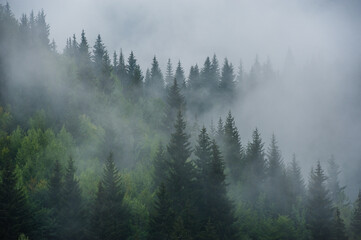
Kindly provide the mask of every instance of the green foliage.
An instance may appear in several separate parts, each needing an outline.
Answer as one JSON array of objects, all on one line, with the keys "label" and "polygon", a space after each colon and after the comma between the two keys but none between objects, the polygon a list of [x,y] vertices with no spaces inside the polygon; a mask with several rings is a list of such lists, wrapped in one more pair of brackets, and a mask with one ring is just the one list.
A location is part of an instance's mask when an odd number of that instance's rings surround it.
[{"label": "green foliage", "polygon": [[326,178],[319,162],[318,163],[316,169],[311,171],[309,186],[308,194],[307,207],[307,220],[308,226],[314,239],[325,240],[330,239],[331,235],[330,228],[332,224],[332,206],[331,201],[329,197],[329,193],[325,185]]}]

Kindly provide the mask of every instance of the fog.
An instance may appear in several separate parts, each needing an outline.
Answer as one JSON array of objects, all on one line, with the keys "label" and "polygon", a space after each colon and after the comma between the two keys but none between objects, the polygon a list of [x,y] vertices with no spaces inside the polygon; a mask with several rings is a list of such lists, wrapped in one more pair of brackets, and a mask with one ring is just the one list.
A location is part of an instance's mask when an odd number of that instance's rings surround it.
[{"label": "fog", "polygon": [[[269,58],[278,76],[274,82],[263,82],[252,92],[240,98],[231,109],[236,119],[243,146],[249,140],[255,126],[259,129],[267,146],[273,132],[276,136],[287,163],[294,152],[301,164],[306,175],[318,159],[324,165],[332,153],[345,173],[343,183],[360,182],[356,177],[361,166],[360,82],[361,78],[361,49],[359,45],[361,41],[361,3],[356,0],[341,1],[331,0],[290,0],[264,1],[256,0],[196,1],[186,0],[168,1],[164,0],[146,1],[119,1],[111,0],[97,1],[73,0],[53,1],[39,0],[27,1],[14,0],[9,2],[13,11],[18,19],[22,13],[44,9],[50,27],[50,39],[54,38],[61,53],[66,43],[66,38],[75,34],[79,40],[81,29],[85,30],[90,47],[94,44],[97,34],[101,34],[103,40],[109,52],[123,50],[126,57],[133,50],[144,72],[150,66],[152,58],[156,55],[164,74],[167,58],[171,59],[174,66],[180,59],[188,76],[190,65],[198,64],[201,68],[206,57],[216,54],[221,64],[226,56],[234,65],[236,71],[241,59],[246,73],[250,69],[257,55],[262,64]],[[286,54],[291,51],[295,63],[291,72],[285,72]],[[221,112],[213,112],[209,115],[216,121],[220,115],[224,116],[228,109]],[[356,189],[351,186],[347,189],[353,197]]]}]

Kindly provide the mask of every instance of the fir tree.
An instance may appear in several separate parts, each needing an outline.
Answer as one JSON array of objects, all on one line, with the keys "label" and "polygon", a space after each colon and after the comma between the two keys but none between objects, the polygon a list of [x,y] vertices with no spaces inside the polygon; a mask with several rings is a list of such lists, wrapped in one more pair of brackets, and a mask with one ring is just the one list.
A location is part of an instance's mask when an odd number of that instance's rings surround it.
[{"label": "fir tree", "polygon": [[326,178],[319,162],[318,163],[316,169],[311,171],[308,193],[307,210],[307,223],[313,239],[324,240],[328,240],[331,236],[330,227],[332,224],[332,203],[329,197],[329,193],[325,185]]},{"label": "fir tree", "polygon": [[214,54],[212,59],[211,68],[211,78],[209,80],[211,85],[210,85],[212,90],[215,92],[218,90],[220,79],[220,72],[219,63],[217,58],[215,54]]},{"label": "fir tree", "polygon": [[241,179],[243,160],[242,154],[243,152],[237,127],[235,126],[235,122],[231,112],[229,112],[224,126],[223,149],[224,157],[226,164],[230,171],[230,176],[233,181],[237,181]]},{"label": "fir tree", "polygon": [[332,155],[328,162],[328,167],[327,171],[328,175],[327,182],[327,186],[330,192],[330,195],[333,202],[336,206],[341,207],[348,205],[348,204],[344,190],[347,187],[343,186],[341,188],[338,178],[338,176],[341,172],[338,165],[335,160],[334,156]]},{"label": "fir tree", "polygon": [[219,86],[220,92],[222,95],[222,99],[225,99],[225,103],[229,104],[229,102],[230,104],[235,96],[235,85],[234,80],[235,76],[233,72],[233,68],[232,64],[229,64],[227,58],[226,58],[223,65],[222,70],[221,80]]},{"label": "fir tree", "polygon": [[147,90],[150,92],[151,96],[160,97],[162,96],[162,91],[164,87],[164,82],[163,75],[160,69],[159,64],[155,56],[154,56],[151,69],[150,72],[151,75],[150,80],[148,83]]},{"label": "fir tree", "polygon": [[157,198],[155,202],[155,206],[154,213],[151,217],[150,224],[150,238],[148,239],[155,240],[166,240],[170,239],[171,232],[173,227],[174,217],[171,206],[171,202],[165,187],[164,183],[161,183],[159,189],[157,193]]},{"label": "fir tree", "polygon": [[174,79],[173,84],[170,88],[168,88],[167,101],[166,112],[165,125],[169,131],[172,128],[169,126],[175,122],[177,115],[178,112],[180,111],[184,112],[185,110],[185,101],[184,97],[181,93],[176,79]]},{"label": "fir tree", "polygon": [[124,192],[121,188],[120,176],[111,154],[110,153],[105,165],[102,181],[99,185],[98,189],[97,198],[95,204],[95,209],[92,218],[93,224],[98,222],[101,226],[93,226],[95,239],[103,239],[107,240],[120,239],[126,239],[129,235],[128,216],[129,214],[123,202]]},{"label": "fir tree", "polygon": [[269,201],[270,201],[271,208],[276,217],[279,214],[286,214],[287,206],[287,200],[286,198],[287,194],[286,189],[287,191],[287,181],[283,162],[280,150],[279,150],[276,139],[274,133],[272,136],[271,143],[267,155],[268,159],[267,180],[267,185],[266,189]]},{"label": "fir tree", "polygon": [[118,71],[117,73],[121,83],[126,87],[127,85],[127,67],[126,67],[124,58],[122,50],[120,50],[119,56],[118,67]]},{"label": "fir tree", "polygon": [[331,231],[331,239],[334,240],[348,240],[348,238],[346,234],[346,230],[344,222],[340,215],[340,212],[338,208],[336,208],[334,216],[333,223]]},{"label": "fir tree", "polygon": [[64,187],[62,193],[62,207],[60,215],[60,220],[62,232],[62,237],[65,239],[82,239],[84,232],[84,224],[83,207],[80,187],[75,175],[76,170],[75,168],[73,159],[70,157],[67,164],[66,171],[64,178]]},{"label": "fir tree", "polygon": [[158,147],[154,161],[154,172],[153,177],[154,185],[155,187],[159,187],[162,182],[164,183],[167,180],[168,176],[168,164],[166,156],[166,152],[162,144],[160,143]]},{"label": "fir tree", "polygon": [[172,64],[170,59],[168,59],[166,72],[165,79],[165,83],[167,86],[172,83],[173,79],[174,79],[173,70]]},{"label": "fir tree", "polygon": [[[192,212],[189,208],[193,209],[194,206],[193,201],[193,194],[195,190],[194,180],[195,178],[195,172],[193,164],[188,160],[191,154],[191,150],[189,141],[189,137],[185,131],[186,129],[186,123],[183,118],[181,111],[179,111],[174,128],[174,132],[171,134],[171,138],[167,148],[169,156],[169,175],[166,187],[169,192],[169,196],[171,197],[172,205],[176,215],[182,217],[187,229],[191,229],[190,223],[186,221],[187,215],[187,211]],[[188,205],[188,209],[184,207],[186,203]]]},{"label": "fir tree", "polygon": [[178,61],[177,68],[176,67],[175,77],[180,85],[181,85],[181,89],[183,89],[183,91],[186,87],[186,81],[183,68],[180,61]]},{"label": "fir tree", "polygon": [[292,161],[289,166],[287,170],[288,183],[289,187],[288,188],[290,205],[295,206],[298,202],[304,198],[306,190],[305,189],[305,185],[304,181],[302,177],[301,169],[297,163],[295,154],[294,153]]},{"label": "fir tree", "polygon": [[21,233],[28,235],[31,231],[32,224],[31,219],[31,214],[28,203],[27,199],[22,188],[18,186],[18,180],[15,171],[15,165],[13,161],[7,158],[5,158],[0,185],[0,238],[10,240],[17,240]]},{"label": "fir tree", "polygon": [[208,207],[209,214],[209,218],[214,225],[215,226],[216,236],[219,236],[219,239],[237,239],[237,231],[235,227],[236,219],[233,212],[233,205],[228,198],[227,194],[226,177],[224,171],[224,163],[220,152],[215,140],[211,141],[211,159],[207,178],[208,186],[209,187],[207,197],[208,199],[206,203]]}]

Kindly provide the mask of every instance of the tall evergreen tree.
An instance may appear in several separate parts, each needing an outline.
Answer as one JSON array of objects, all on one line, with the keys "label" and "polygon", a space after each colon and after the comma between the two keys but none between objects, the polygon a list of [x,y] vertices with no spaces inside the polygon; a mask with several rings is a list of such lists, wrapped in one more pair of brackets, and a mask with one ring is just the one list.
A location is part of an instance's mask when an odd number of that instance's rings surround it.
[{"label": "tall evergreen tree", "polygon": [[170,131],[172,125],[175,121],[177,117],[177,113],[180,111],[184,112],[185,111],[185,107],[186,105],[184,97],[181,93],[176,79],[174,79],[173,84],[172,86],[168,88],[166,111],[165,125],[168,131],[169,129]]},{"label": "tall evergreen tree", "polygon": [[151,75],[150,81],[148,83],[147,90],[150,92],[151,96],[160,97],[162,97],[163,93],[164,83],[163,75],[160,69],[159,64],[155,56],[154,56],[151,69],[150,71]]},{"label": "tall evergreen tree", "polygon": [[361,238],[361,191],[359,191],[358,197],[355,203],[354,210],[351,222],[351,230],[352,236],[354,240],[360,240]]},{"label": "tall evergreen tree", "polygon": [[181,89],[185,89],[186,87],[186,81],[184,71],[180,61],[178,61],[177,68],[176,67],[175,77],[180,85],[181,85]]},{"label": "tall evergreen tree", "polygon": [[62,207],[60,215],[60,220],[62,232],[62,239],[82,239],[84,235],[84,224],[85,226],[83,211],[83,206],[80,187],[75,175],[76,170],[73,159],[70,157],[67,164],[66,171],[64,178],[64,187],[62,193]]},{"label": "tall evergreen tree", "polygon": [[245,165],[244,170],[247,189],[244,195],[249,202],[250,203],[256,203],[259,198],[261,193],[263,190],[266,174],[264,154],[263,143],[257,128],[253,131],[252,142],[248,142],[245,160]]},{"label": "tall evergreen tree", "polygon": [[209,200],[205,203],[208,207],[209,214],[209,218],[214,225],[215,226],[215,230],[219,239],[237,239],[237,231],[235,225],[236,218],[234,216],[233,209],[233,205],[229,199],[228,200],[226,185],[226,177],[224,171],[224,163],[220,152],[215,140],[211,141],[211,159],[207,178],[208,180],[208,187],[209,187],[207,196]]},{"label": "tall evergreen tree", "polygon": [[166,155],[166,151],[161,143],[160,143],[157,150],[153,165],[154,165],[154,172],[153,176],[154,186],[157,188],[163,183],[167,180],[168,176],[168,163]]},{"label": "tall evergreen tree", "polygon": [[110,154],[105,165],[102,181],[99,185],[95,207],[92,218],[92,223],[99,223],[101,226],[93,226],[94,234],[94,239],[103,239],[107,240],[120,239],[126,239],[130,234],[129,224],[128,220],[129,214],[127,209],[123,202],[124,192],[121,187],[121,181],[120,176],[113,159],[112,154]]},{"label": "tall evergreen tree", "polygon": [[129,94],[131,99],[136,100],[141,97],[143,80],[143,76],[140,67],[137,63],[137,61],[134,55],[133,51],[132,50],[128,58],[128,63],[126,67],[127,71],[127,75],[129,83]]},{"label": "tall evergreen tree", "polygon": [[348,204],[344,190],[347,187],[343,186],[341,188],[338,178],[338,176],[341,172],[338,165],[335,160],[334,156],[332,155],[328,162],[327,177],[328,175],[327,182],[327,186],[330,192],[330,195],[333,202],[336,206],[341,207],[345,206]]},{"label": "tall evergreen tree", "polygon": [[304,181],[302,177],[301,169],[297,163],[295,154],[294,153],[292,161],[289,166],[287,170],[288,183],[289,187],[288,186],[290,206],[291,205],[295,206],[296,205],[298,201],[302,200],[305,196],[306,191],[305,189],[305,185]]},{"label": "tall evergreen tree", "polygon": [[121,48],[119,55],[118,67],[118,71],[117,73],[121,83],[122,83],[123,87],[127,87],[127,69],[125,63],[125,62],[124,58],[123,53]]},{"label": "tall evergreen tree", "polygon": [[211,66],[211,79],[209,79],[211,86],[212,91],[215,92],[218,90],[220,79],[220,69],[218,60],[215,54],[214,54],[212,59]]},{"label": "tall evergreen tree", "polygon": [[313,239],[323,240],[327,240],[331,238],[331,231],[330,227],[332,224],[332,203],[329,197],[329,193],[325,185],[326,178],[319,162],[318,161],[316,169],[311,171],[308,193],[307,210],[307,223]]},{"label": "tall evergreen tree", "polygon": [[230,104],[235,96],[235,85],[234,80],[235,76],[233,72],[233,68],[232,64],[229,64],[227,58],[226,58],[223,65],[222,70],[221,78],[219,86],[220,92],[222,95],[222,99],[226,102],[224,103]]},{"label": "tall evergreen tree", "polygon": [[[193,194],[195,190],[194,184],[195,176],[195,172],[193,164],[189,160],[191,153],[191,149],[189,141],[189,137],[186,131],[186,123],[183,118],[181,111],[179,111],[174,128],[174,132],[171,134],[171,138],[167,148],[169,156],[169,176],[166,187],[169,192],[169,196],[171,197],[172,205],[176,215],[182,217],[186,228],[191,229],[194,227],[191,222],[187,221],[188,217],[188,213],[194,207],[193,200]],[[189,207],[185,207],[186,204]]]},{"label": "tall evergreen tree", "polygon": [[276,139],[273,133],[270,146],[268,150],[267,156],[268,160],[267,179],[267,184],[266,189],[268,200],[270,201],[271,209],[273,210],[274,216],[278,216],[280,214],[286,214],[287,208],[287,182],[284,166],[280,150],[279,150]]},{"label": "tall evergreen tree", "polygon": [[237,127],[235,126],[235,122],[233,117],[230,111],[229,111],[224,127],[223,147],[223,151],[224,157],[226,164],[230,171],[230,176],[233,181],[241,180],[242,169],[243,165],[243,152]]},{"label": "tall evergreen tree", "polygon": [[340,215],[340,212],[338,208],[336,208],[333,221],[331,232],[331,239],[334,240],[348,240],[348,238],[346,234],[346,230],[344,222]]},{"label": "tall evergreen tree", "polygon": [[174,79],[173,70],[172,64],[170,59],[168,59],[166,73],[165,78],[165,82],[166,86],[167,86],[172,83],[173,79]]},{"label": "tall evergreen tree", "polygon": [[85,34],[84,30],[82,30],[81,37],[81,41],[79,45],[79,57],[78,62],[79,60],[78,74],[79,78],[84,82],[90,84],[93,80],[93,76],[90,57],[89,47]]},{"label": "tall evergreen tree", "polygon": [[171,206],[171,202],[165,187],[164,183],[161,183],[159,189],[157,193],[157,198],[155,201],[155,206],[154,213],[151,217],[150,224],[150,235],[149,240],[166,240],[170,239],[173,227],[174,219],[174,215]]},{"label": "tall evergreen tree", "polygon": [[17,240],[21,233],[28,235],[31,231],[32,223],[31,218],[31,214],[27,199],[22,188],[18,186],[18,180],[15,171],[15,162],[7,158],[5,158],[0,185],[0,238],[3,239],[13,240]]}]

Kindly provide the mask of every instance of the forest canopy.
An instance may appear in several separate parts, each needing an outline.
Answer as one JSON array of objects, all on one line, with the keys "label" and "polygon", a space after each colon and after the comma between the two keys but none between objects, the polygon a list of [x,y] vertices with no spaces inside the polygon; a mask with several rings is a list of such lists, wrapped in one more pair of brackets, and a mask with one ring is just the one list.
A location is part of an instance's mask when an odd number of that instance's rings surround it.
[{"label": "forest canopy", "polygon": [[[233,114],[234,106],[263,85],[275,83],[292,75],[293,67],[291,59],[288,71],[281,73],[273,68],[270,60],[261,63],[257,58],[248,72],[240,63],[235,66],[226,58],[220,61],[215,54],[205,57],[204,63],[185,69],[180,60],[174,63],[169,59],[163,71],[155,55],[146,71],[138,62],[135,51],[126,56],[121,51],[110,52],[99,33],[95,41],[87,39],[85,30],[66,38],[65,48],[60,52],[54,40],[49,40],[50,28],[43,10],[36,13],[24,14],[17,20],[8,4],[0,5],[0,239],[147,239],[161,240],[178,239],[267,239],[271,240],[282,239],[361,239],[361,191],[356,199],[350,196],[341,180],[343,173],[338,159],[330,152],[328,162],[314,161],[312,170],[301,169],[301,162],[295,154],[292,159],[285,159],[277,140],[277,132],[270,136],[263,136],[260,130],[254,125],[252,136],[244,136]],[[352,184],[361,189],[360,180]],[[211,119],[218,112],[226,113]],[[271,140],[266,144],[263,138]]]}]

